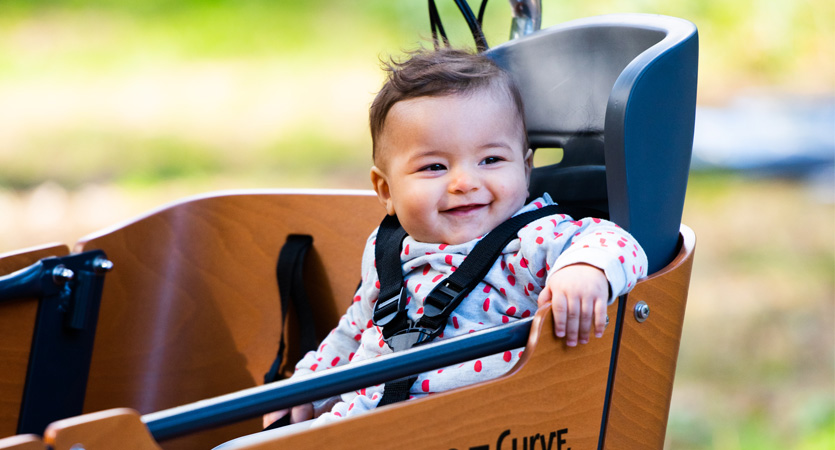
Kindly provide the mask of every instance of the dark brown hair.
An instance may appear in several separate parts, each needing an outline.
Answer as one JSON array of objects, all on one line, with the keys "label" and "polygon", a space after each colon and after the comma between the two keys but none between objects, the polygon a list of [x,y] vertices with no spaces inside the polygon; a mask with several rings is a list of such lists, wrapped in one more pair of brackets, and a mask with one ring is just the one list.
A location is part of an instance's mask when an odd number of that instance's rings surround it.
[{"label": "dark brown hair", "polygon": [[492,59],[480,54],[474,54],[463,50],[443,48],[436,50],[420,50],[410,53],[408,59],[402,62],[392,60],[383,63],[388,76],[387,80],[372,103],[369,113],[373,150],[373,155],[376,159],[378,142],[383,129],[388,112],[397,102],[420,97],[471,94],[483,89],[490,89],[507,94],[515,106],[525,140],[525,149],[527,149],[527,135],[525,131],[525,118],[521,94],[509,74],[499,67]]}]

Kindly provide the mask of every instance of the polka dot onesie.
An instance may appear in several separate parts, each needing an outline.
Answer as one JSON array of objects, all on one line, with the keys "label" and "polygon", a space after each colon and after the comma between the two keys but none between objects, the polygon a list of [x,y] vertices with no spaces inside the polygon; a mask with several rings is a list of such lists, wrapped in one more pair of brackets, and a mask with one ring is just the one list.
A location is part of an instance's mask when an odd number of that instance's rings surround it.
[{"label": "polka dot onesie", "polygon": [[[625,231],[611,222],[593,218],[575,220],[566,215],[558,214],[539,219],[522,228],[515,239],[506,246],[485,277],[450,316],[444,329],[437,339],[441,340],[529,317],[537,310],[537,298],[544,285],[548,275],[565,266],[577,263],[585,263],[603,270],[610,284],[611,302],[619,296],[628,292],[645,273],[647,266],[646,256],[638,243]],[[376,357],[393,352],[383,340],[380,328],[373,325],[371,318],[380,287],[374,260],[376,231],[368,238],[362,261],[362,281],[351,306],[316,351],[311,351],[297,364],[294,378],[349,363]],[[415,321],[422,316],[425,297],[439,281],[449,276],[463,261],[480,239],[456,245],[422,243],[407,236],[401,248],[402,269],[408,296],[407,315]],[[410,398],[420,397],[494,378],[511,370],[522,354],[522,348],[420,374],[411,388]],[[384,385],[377,385],[342,395],[329,401],[316,402],[317,409],[333,404],[332,408],[314,421],[313,426],[361,413],[376,407],[383,395]],[[546,193],[516,213],[531,211],[553,203]]]}]

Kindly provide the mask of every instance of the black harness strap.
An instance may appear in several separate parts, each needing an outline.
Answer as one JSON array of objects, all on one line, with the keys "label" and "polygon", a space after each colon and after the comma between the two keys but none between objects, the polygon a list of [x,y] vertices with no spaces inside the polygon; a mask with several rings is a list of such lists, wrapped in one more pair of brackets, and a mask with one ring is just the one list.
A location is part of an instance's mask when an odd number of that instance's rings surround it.
[{"label": "black harness strap", "polygon": [[399,402],[409,398],[411,387],[417,379],[417,376],[410,376],[412,377],[403,378],[385,383],[383,395],[377,406],[383,406]]},{"label": "black harness strap", "polygon": [[400,254],[402,243],[407,234],[400,224],[396,216],[387,215],[380,224],[377,235],[375,247],[375,258],[378,276],[380,283],[380,291],[373,314],[374,324],[382,327],[392,323],[399,323],[407,319],[405,308],[401,308],[401,303],[405,303],[405,293],[402,289],[403,283],[403,277],[401,269]]},{"label": "black harness strap", "polygon": [[[374,324],[381,327],[384,339],[393,351],[401,351],[431,341],[441,333],[451,313],[484,278],[507,244],[517,236],[520,229],[530,222],[549,215],[566,213],[565,209],[556,205],[550,205],[539,209],[520,214],[509,219],[491,231],[478,243],[455,271],[435,286],[425,299],[423,316],[414,323],[406,314],[406,291],[403,287],[403,277],[400,258],[400,249],[406,234],[395,216],[387,216],[381,224],[378,232],[375,252],[378,276],[380,280],[380,293],[373,315]],[[387,383],[380,405],[394,403],[408,398],[410,388],[417,377],[410,377]]]},{"label": "black harness strap", "polygon": [[282,319],[282,330],[277,355],[269,371],[265,374],[264,382],[268,383],[282,379],[282,363],[286,361],[287,350],[285,340],[285,335],[287,328],[287,312],[291,301],[299,324],[299,349],[301,355],[316,348],[318,344],[316,336],[313,315],[304,286],[303,271],[305,256],[312,245],[313,239],[308,235],[289,235],[286,242],[280,252],[276,270],[276,274],[279,290]]}]

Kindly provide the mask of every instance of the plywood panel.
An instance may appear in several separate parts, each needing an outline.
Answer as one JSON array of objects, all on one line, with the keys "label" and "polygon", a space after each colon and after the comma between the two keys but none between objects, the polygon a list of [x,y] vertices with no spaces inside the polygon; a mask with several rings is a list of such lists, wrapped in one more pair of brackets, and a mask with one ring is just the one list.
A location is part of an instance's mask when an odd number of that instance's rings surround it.
[{"label": "plywood panel", "polygon": [[[87,412],[117,407],[131,407],[145,414],[260,384],[276,353],[278,337],[282,331],[275,271],[278,254],[288,234],[312,234],[314,242],[307,266],[309,291],[321,337],[330,330],[350,303],[360,275],[360,258],[366,238],[385,214],[373,194],[341,195],[262,192],[211,195],[171,205],[130,223],[85,239],[77,250],[103,249],[115,266],[106,278],[85,406]],[[260,429],[260,419],[210,432],[211,438],[191,437],[166,443],[166,448],[202,448]]]},{"label": "plywood panel", "polygon": [[[22,299],[18,300],[0,302],[0,437],[10,436],[16,433],[27,368],[38,304],[37,299]],[[67,245],[51,244],[0,255],[0,275],[6,275],[29,266],[43,258],[54,256],[65,256],[68,252]]]},{"label": "plywood panel", "polygon": [[[606,436],[606,449],[634,449],[663,448],[669,410],[695,247],[695,236],[689,228],[682,226],[681,235],[681,249],[676,259],[665,269],[642,282],[629,294],[618,359]],[[631,312],[639,301],[645,301],[650,308],[650,314],[646,322],[638,323]]]}]

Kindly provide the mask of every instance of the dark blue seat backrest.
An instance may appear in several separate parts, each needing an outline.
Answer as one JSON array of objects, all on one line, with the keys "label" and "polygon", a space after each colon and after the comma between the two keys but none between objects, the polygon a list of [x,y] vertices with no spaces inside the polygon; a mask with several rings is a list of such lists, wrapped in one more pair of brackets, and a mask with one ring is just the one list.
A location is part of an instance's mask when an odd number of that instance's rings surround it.
[{"label": "dark blue seat backrest", "polygon": [[564,156],[560,163],[534,169],[531,185],[531,197],[547,192],[560,204],[591,207],[632,233],[648,253],[650,274],[666,266],[677,254],[679,231],[692,150],[697,85],[698,38],[695,26],[686,20],[663,16],[639,14],[615,14],[571,21],[504,44],[489,50],[487,54],[512,73],[521,90],[525,105],[529,138],[533,149],[562,148]]}]

